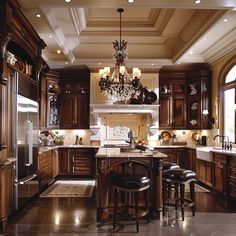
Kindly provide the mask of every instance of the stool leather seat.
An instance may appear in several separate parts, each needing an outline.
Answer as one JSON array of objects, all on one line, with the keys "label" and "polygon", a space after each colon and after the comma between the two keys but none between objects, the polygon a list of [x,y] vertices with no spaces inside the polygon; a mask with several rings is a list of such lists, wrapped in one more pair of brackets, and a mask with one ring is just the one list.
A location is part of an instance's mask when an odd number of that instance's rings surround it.
[{"label": "stool leather seat", "polygon": [[162,162],[162,165],[163,171],[171,169],[177,169],[181,167],[175,163],[167,162]]},{"label": "stool leather seat", "polygon": [[126,175],[117,176],[114,181],[114,186],[121,188],[134,189],[138,189],[150,185],[150,180],[149,178],[145,176],[136,175],[124,174]]},{"label": "stool leather seat", "polygon": [[171,170],[167,170],[163,171],[163,178],[166,179],[178,181],[183,182],[181,181],[185,182],[191,179],[195,179],[196,177],[196,173],[190,170],[184,169],[169,169]]}]

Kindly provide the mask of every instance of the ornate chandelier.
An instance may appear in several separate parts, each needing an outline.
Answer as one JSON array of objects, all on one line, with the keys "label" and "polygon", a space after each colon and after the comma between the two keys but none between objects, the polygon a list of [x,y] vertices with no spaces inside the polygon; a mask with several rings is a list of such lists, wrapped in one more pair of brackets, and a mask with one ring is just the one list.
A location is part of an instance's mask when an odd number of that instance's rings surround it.
[{"label": "ornate chandelier", "polygon": [[116,39],[113,43],[113,47],[115,51],[113,55],[116,60],[115,68],[113,70],[111,74],[110,67],[105,67],[99,70],[99,74],[101,77],[99,83],[101,89],[101,93],[108,97],[110,99],[116,102],[120,102],[122,101],[127,102],[132,96],[141,86],[139,79],[141,75],[141,71],[137,68],[133,68],[133,76],[131,77],[128,73],[124,63],[127,58],[127,55],[125,51],[127,48],[127,41],[121,39],[121,15],[124,10],[120,8],[116,10],[120,13],[120,38],[119,43]]}]

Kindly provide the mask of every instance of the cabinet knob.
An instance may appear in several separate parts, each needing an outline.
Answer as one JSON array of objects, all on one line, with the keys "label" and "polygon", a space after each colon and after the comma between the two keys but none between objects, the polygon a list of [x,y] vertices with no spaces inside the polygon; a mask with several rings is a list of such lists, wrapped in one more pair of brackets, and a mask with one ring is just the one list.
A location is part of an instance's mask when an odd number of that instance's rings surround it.
[{"label": "cabinet knob", "polygon": [[70,94],[72,92],[69,90],[65,90],[66,95],[67,94]]}]

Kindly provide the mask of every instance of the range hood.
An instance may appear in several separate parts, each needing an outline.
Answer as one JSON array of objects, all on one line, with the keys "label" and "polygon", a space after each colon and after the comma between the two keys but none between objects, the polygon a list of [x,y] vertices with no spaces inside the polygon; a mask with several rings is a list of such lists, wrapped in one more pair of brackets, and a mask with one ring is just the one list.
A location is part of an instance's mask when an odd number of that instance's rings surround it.
[{"label": "range hood", "polygon": [[161,105],[155,104],[150,105],[144,104],[90,104],[91,118],[92,122],[90,124],[90,128],[99,128],[100,126],[99,121],[98,121],[101,114],[107,113],[118,114],[125,114],[123,113],[132,114],[150,114],[151,116],[151,121],[150,128],[157,128],[159,123],[158,121],[158,117],[159,107]]}]

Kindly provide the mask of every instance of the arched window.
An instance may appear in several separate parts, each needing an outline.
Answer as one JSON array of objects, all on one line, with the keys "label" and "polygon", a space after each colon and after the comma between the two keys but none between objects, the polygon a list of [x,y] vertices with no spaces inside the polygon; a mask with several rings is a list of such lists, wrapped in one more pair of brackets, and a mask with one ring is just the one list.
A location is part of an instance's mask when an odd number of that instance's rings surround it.
[{"label": "arched window", "polygon": [[236,102],[235,98],[236,92],[236,65],[234,65],[228,72],[225,78],[225,79],[224,83],[222,87],[223,97],[223,120],[224,134],[228,136],[230,140],[231,141],[236,142],[235,138],[236,136],[235,107]]}]

